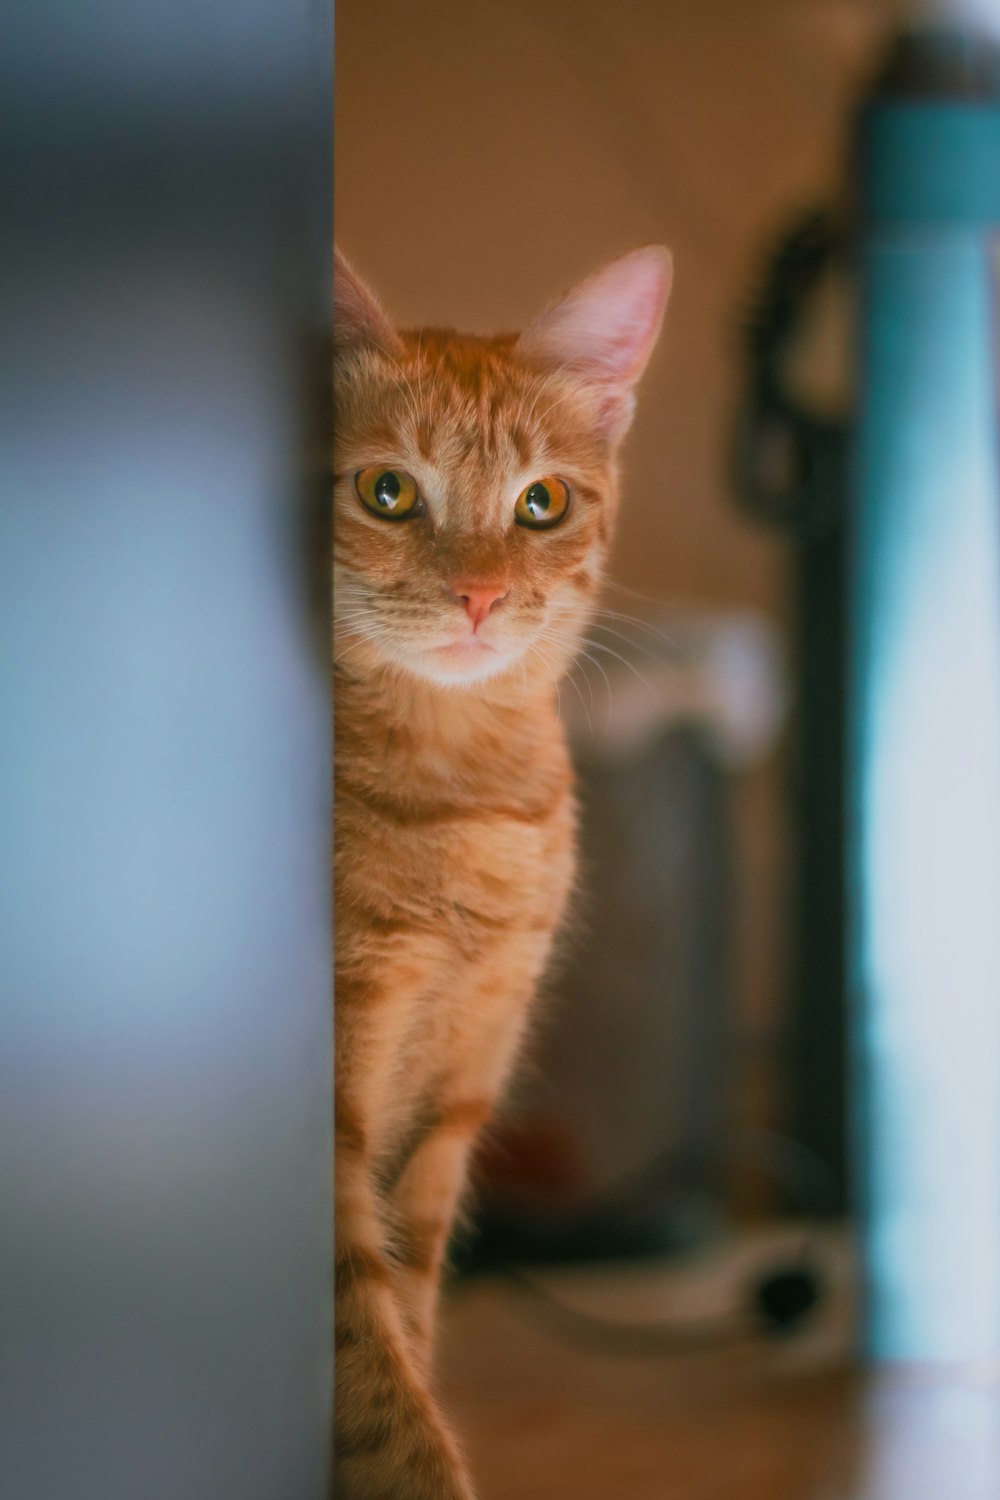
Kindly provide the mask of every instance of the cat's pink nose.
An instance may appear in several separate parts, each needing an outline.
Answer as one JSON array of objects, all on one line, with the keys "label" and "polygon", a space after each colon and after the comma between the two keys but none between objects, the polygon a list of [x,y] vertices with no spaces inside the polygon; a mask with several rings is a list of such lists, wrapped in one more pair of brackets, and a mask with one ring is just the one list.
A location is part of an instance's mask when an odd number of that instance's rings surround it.
[{"label": "cat's pink nose", "polygon": [[470,619],[474,630],[487,618],[496,603],[506,597],[508,589],[505,583],[474,584],[462,582],[453,584],[450,589],[454,596],[461,600]]}]

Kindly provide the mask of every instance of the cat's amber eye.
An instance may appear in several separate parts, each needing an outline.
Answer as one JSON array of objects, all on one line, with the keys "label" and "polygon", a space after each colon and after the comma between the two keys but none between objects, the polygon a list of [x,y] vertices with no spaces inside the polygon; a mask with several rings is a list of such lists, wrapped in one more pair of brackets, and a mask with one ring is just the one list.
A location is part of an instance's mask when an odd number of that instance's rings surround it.
[{"label": "cat's amber eye", "polygon": [[423,504],[415,480],[405,471],[379,466],[372,466],[359,471],[355,477],[355,486],[359,499],[371,513],[383,519],[392,520],[407,519],[421,513]]},{"label": "cat's amber eye", "polygon": [[563,480],[554,476],[547,476],[526,487],[519,496],[515,506],[515,519],[518,524],[535,529],[545,529],[556,525],[564,518],[569,508],[570,490]]}]

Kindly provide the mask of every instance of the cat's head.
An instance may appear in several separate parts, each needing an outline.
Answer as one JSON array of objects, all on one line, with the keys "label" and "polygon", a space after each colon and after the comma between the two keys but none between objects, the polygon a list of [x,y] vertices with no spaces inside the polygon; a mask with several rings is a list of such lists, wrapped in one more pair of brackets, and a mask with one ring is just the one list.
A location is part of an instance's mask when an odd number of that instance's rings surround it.
[{"label": "cat's head", "polygon": [[617,505],[616,450],[631,421],[635,388],[658,334],[670,287],[671,259],[661,247],[646,247],[617,259],[552,306],[518,335],[476,338],[434,329],[395,331],[374,297],[338,253],[335,268],[335,395],[334,598],[335,656],[346,672],[361,676],[388,668],[442,685],[467,689],[508,676],[520,683],[557,677],[568,664],[600,579]]}]

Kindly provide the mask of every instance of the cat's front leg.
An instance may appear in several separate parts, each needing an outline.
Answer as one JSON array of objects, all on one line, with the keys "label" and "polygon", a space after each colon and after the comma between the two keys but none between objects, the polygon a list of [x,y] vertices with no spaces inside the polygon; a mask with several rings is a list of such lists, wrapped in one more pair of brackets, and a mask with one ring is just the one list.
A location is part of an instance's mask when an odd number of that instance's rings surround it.
[{"label": "cat's front leg", "polygon": [[[462,989],[469,998],[465,1012],[454,1019],[450,1068],[439,1085],[438,1096],[419,1137],[412,1143],[409,1155],[392,1192],[393,1258],[396,1264],[398,1295],[413,1352],[423,1369],[429,1368],[434,1340],[439,1285],[447,1245],[466,1184],[469,1161],[479,1132],[492,1115],[521,1040],[539,961],[533,954],[527,973],[518,974],[513,957],[514,981],[506,992],[497,986],[495,972],[485,965],[464,975]],[[490,1005],[484,1016],[484,1000]]]},{"label": "cat's front leg", "polygon": [[422,1369],[429,1369],[434,1340],[438,1292],[446,1249],[467,1175],[467,1166],[477,1132],[492,1112],[492,1100],[483,1098],[456,1099],[443,1103],[429,1122],[421,1139],[416,1144],[391,1198],[394,1227],[392,1251],[399,1302],[413,1353]]},{"label": "cat's front leg", "polygon": [[367,1158],[364,1128],[345,1100],[340,1102],[337,1123],[335,1310],[336,1353],[335,1492],[339,1500],[474,1500],[474,1492],[455,1444],[439,1414],[411,1352],[400,1315]]}]

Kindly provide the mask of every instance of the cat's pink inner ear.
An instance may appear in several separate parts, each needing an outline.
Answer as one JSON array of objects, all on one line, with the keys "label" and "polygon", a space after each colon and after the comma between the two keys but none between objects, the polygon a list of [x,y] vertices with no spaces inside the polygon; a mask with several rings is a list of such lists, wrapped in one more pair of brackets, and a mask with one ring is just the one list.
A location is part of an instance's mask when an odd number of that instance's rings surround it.
[{"label": "cat's pink inner ear", "polygon": [[334,338],[336,346],[371,345],[393,354],[401,352],[401,342],[377,299],[353,269],[339,250],[335,250],[334,265]]},{"label": "cat's pink inner ear", "polygon": [[577,372],[580,376],[608,389],[609,394],[627,395],[643,372],[659,333],[672,281],[672,258],[664,247],[653,245],[625,254],[585,281],[540,316],[522,334],[516,347],[526,358]]}]

